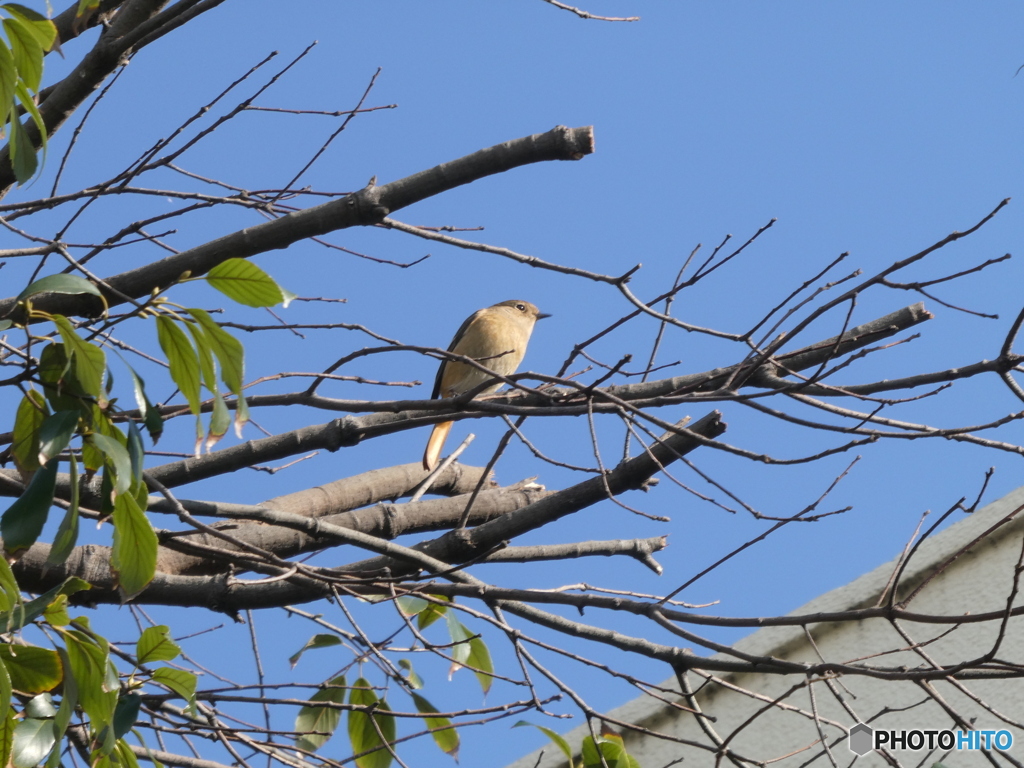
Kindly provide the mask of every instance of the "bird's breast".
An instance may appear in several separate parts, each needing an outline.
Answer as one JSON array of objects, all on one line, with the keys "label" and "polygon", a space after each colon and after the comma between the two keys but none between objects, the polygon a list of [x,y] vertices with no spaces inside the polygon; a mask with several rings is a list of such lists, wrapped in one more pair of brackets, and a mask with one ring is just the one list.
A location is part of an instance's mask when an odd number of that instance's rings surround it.
[{"label": "bird's breast", "polygon": [[[475,318],[451,351],[475,359],[495,373],[504,376],[514,373],[523,359],[529,336],[519,324],[503,316],[485,314]],[[445,367],[441,383],[441,392],[447,397],[458,395],[476,387],[493,377],[485,372],[459,362],[447,362]],[[485,394],[496,390],[502,385],[499,383],[480,393]]]}]

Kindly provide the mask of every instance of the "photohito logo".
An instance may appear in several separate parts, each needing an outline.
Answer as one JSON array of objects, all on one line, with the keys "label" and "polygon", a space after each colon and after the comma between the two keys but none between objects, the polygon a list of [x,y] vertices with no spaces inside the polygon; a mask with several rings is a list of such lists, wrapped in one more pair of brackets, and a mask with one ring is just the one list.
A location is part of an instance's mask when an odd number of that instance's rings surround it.
[{"label": "photohito logo", "polygon": [[849,729],[848,747],[851,751],[860,756],[879,749],[908,751],[931,750],[990,750],[1007,751],[1011,749],[1013,744],[1013,735],[1007,730],[970,730],[966,731],[943,729],[907,730],[873,729],[863,723],[859,723]]}]

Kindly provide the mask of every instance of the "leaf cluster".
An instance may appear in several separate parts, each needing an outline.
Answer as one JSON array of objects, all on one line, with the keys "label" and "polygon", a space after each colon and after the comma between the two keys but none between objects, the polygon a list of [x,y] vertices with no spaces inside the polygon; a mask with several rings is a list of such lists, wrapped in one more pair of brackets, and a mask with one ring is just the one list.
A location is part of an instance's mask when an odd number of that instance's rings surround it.
[{"label": "leaf cluster", "polygon": [[0,139],[6,132],[10,134],[9,148],[15,175],[19,184],[24,184],[33,177],[39,165],[35,148],[25,127],[20,121],[19,108],[25,112],[37,127],[45,145],[46,127],[36,104],[36,97],[42,80],[44,55],[57,44],[57,29],[51,21],[37,12],[18,3],[4,3],[0,8],[4,37],[0,35]]}]

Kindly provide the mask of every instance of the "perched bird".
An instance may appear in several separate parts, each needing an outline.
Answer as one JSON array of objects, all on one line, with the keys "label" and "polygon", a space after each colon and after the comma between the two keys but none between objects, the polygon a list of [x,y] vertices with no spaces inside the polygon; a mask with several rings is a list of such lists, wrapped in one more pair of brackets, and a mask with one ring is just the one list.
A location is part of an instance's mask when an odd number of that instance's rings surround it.
[{"label": "perched bird", "polygon": [[[439,366],[431,398],[450,398],[465,393],[498,376],[508,376],[515,372],[524,357],[527,345],[536,321],[551,316],[540,312],[534,304],[520,300],[508,300],[477,311],[467,318],[457,332],[448,348],[450,352],[474,359],[494,373],[488,373],[461,362],[445,360]],[[428,441],[423,460],[424,469],[430,471],[435,467],[453,422],[447,421],[435,425]],[[483,395],[496,391],[503,384],[499,381],[477,393]]]}]

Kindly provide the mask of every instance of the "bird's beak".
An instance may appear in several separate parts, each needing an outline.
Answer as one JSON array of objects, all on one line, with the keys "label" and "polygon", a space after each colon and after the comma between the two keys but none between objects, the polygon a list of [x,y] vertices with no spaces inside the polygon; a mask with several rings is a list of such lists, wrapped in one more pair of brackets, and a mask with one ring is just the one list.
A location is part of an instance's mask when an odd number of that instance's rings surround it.
[{"label": "bird's beak", "polygon": [[539,320],[551,317],[553,315],[546,313],[538,313],[535,320]]}]

